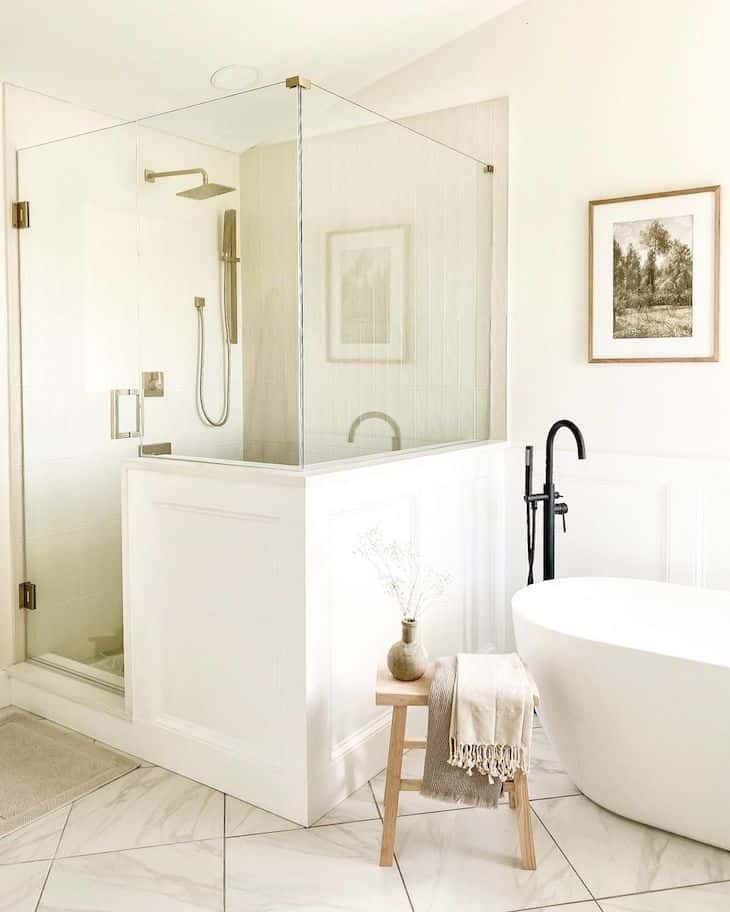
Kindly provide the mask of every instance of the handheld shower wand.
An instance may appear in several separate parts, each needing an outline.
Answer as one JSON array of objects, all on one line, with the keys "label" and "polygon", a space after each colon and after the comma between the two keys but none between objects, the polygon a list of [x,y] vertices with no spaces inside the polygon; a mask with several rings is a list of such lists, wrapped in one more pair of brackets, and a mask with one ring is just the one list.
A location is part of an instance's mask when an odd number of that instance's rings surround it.
[{"label": "handheld shower wand", "polygon": [[198,335],[196,385],[196,407],[201,421],[210,427],[222,427],[228,420],[230,407],[231,367],[231,345],[238,343],[237,310],[237,265],[239,261],[236,245],[236,209],[228,209],[224,214],[222,247],[220,259],[223,265],[223,293],[221,301],[221,318],[223,337],[223,364],[224,380],[223,405],[221,413],[218,418],[212,418],[206,409],[203,394],[203,386],[205,351],[204,316],[205,299],[197,296],[194,301],[198,319]]},{"label": "handheld shower wand", "polygon": [[525,490],[524,497],[526,508],[528,575],[527,584],[531,585],[534,581],[534,566],[537,502],[531,498],[533,469],[533,460],[534,448],[531,444],[525,447]]}]

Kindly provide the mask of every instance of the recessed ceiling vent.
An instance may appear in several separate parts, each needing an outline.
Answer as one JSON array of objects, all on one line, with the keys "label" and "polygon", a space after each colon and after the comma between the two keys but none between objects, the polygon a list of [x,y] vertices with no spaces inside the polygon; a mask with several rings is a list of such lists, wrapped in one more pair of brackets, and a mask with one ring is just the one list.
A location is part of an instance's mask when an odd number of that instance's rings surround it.
[{"label": "recessed ceiling vent", "polygon": [[259,81],[259,71],[254,67],[242,65],[232,64],[220,68],[215,71],[210,78],[210,84],[215,88],[227,91],[242,91],[254,87]]}]

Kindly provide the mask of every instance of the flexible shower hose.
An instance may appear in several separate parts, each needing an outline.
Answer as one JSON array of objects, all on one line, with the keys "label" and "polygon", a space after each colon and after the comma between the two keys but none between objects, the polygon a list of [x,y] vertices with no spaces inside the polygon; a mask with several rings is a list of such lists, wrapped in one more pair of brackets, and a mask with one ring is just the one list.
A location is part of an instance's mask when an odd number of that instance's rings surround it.
[{"label": "flexible shower hose", "polygon": [[203,397],[205,350],[205,336],[203,311],[205,306],[196,304],[198,323],[198,337],[196,383],[196,399],[197,411],[202,422],[211,427],[221,427],[226,424],[229,416],[230,402],[231,370],[231,350],[229,316],[227,310],[226,303],[228,299],[228,269],[224,267],[224,291],[221,300],[221,322],[223,333],[223,363],[224,386],[223,407],[220,415],[217,419],[211,418],[206,409]]}]

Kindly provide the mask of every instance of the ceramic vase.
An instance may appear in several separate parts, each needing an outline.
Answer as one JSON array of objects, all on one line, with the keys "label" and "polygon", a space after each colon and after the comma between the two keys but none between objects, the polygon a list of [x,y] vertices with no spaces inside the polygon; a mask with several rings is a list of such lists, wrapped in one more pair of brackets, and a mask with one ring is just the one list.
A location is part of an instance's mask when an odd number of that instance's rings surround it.
[{"label": "ceramic vase", "polygon": [[391,647],[388,653],[387,660],[388,669],[396,680],[407,681],[417,680],[424,675],[428,665],[428,655],[425,649],[418,640],[418,626],[416,620],[402,620],[402,638]]}]

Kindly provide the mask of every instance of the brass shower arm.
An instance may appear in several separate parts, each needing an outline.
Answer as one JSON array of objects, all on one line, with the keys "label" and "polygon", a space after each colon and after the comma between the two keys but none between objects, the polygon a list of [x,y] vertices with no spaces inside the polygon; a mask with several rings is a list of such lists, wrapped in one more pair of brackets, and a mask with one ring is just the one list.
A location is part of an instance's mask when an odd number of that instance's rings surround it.
[{"label": "brass shower arm", "polygon": [[207,172],[201,168],[186,169],[163,171],[156,171],[149,169],[144,169],[144,181],[152,183],[161,178],[194,174],[200,174],[202,177],[202,183],[207,185],[209,180]]}]

